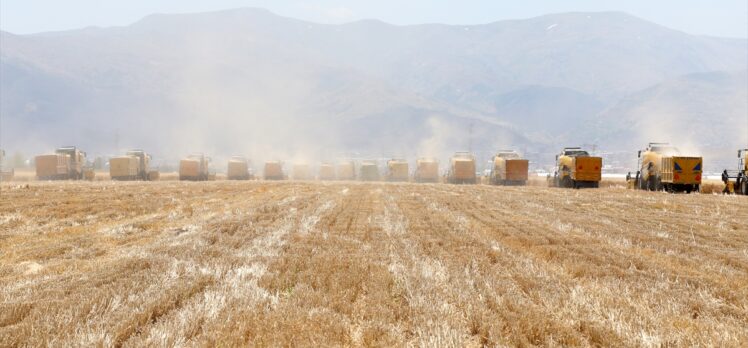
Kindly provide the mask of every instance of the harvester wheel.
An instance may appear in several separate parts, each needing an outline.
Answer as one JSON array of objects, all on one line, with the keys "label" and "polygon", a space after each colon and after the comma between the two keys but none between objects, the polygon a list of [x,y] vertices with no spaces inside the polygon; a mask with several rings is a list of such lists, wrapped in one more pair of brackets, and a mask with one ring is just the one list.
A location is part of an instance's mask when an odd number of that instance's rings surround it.
[{"label": "harvester wheel", "polygon": [[657,188],[656,183],[654,178],[650,177],[647,180],[647,185],[646,183],[647,189],[647,190],[651,191],[655,191]]},{"label": "harvester wheel", "polygon": [[561,187],[567,188],[571,188],[573,187],[573,183],[569,176],[565,176],[561,181]]},{"label": "harvester wheel", "polygon": [[662,182],[660,177],[656,177],[655,181],[656,183],[656,187],[657,191],[662,191],[664,190],[664,186]]},{"label": "harvester wheel", "polygon": [[743,195],[748,195],[748,180],[744,179],[741,184],[741,188],[740,191],[741,191]]}]

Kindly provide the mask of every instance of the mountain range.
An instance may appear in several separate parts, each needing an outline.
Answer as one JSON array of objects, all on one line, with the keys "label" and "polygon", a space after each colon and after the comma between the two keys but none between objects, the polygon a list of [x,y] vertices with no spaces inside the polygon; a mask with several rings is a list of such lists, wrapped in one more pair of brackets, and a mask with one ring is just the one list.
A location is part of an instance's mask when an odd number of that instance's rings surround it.
[{"label": "mountain range", "polygon": [[115,154],[129,147],[142,147],[165,159],[175,159],[190,152],[206,152],[218,160],[237,153],[260,161],[266,159],[414,156],[436,156],[445,159],[453,151],[470,149],[483,158],[500,148],[515,148],[525,153],[537,166],[552,164],[554,153],[564,146],[593,145],[601,153],[608,154],[624,168],[635,163],[635,152],[650,141],[668,141],[692,153],[705,155],[706,168],[732,165],[735,149],[748,145],[748,40],[689,35],[619,12],[554,14],[528,19],[464,26],[433,24],[398,26],[372,20],[336,25],[323,25],[282,17],[261,9],[246,8],[207,13],[151,15],[126,27],[94,28],[28,35],[0,34],[0,107],[2,147],[31,154],[48,151],[57,146],[75,144],[97,155]]}]

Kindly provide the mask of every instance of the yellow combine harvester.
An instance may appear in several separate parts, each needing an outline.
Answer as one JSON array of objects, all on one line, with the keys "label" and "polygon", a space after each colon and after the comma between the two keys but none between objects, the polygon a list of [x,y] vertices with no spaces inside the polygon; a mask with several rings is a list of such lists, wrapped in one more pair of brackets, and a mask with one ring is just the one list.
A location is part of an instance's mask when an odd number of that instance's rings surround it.
[{"label": "yellow combine harvester", "polygon": [[138,178],[139,165],[138,158],[131,156],[122,156],[110,158],[109,162],[110,170],[110,176],[112,180],[123,181],[137,180]]},{"label": "yellow combine harvester", "polygon": [[355,164],[353,160],[344,160],[339,163],[337,167],[337,180],[355,180],[356,178]]},{"label": "yellow combine harvester", "polygon": [[305,163],[297,163],[293,165],[292,172],[292,179],[299,181],[312,180],[312,175],[311,170],[309,165]]},{"label": "yellow combine harvester", "polygon": [[86,178],[92,179],[93,170],[85,167],[86,153],[72,146],[62,147],[57,149],[54,154],[35,156],[36,175],[39,180],[82,180]]},{"label": "yellow combine harvester", "polygon": [[387,162],[387,181],[396,182],[405,182],[409,181],[409,166],[408,162],[404,159],[392,159]]},{"label": "yellow combine harvester", "polygon": [[379,181],[380,179],[379,167],[377,161],[371,160],[366,160],[361,162],[359,173],[360,181]]},{"label": "yellow combine harvester", "polygon": [[734,183],[732,183],[732,188],[731,193],[735,193],[743,195],[748,195],[748,149],[738,150],[738,171],[733,171],[725,170],[728,174],[728,179],[735,179]]},{"label": "yellow combine harvester", "polygon": [[567,147],[560,154],[556,156],[557,168],[553,182],[556,187],[573,188],[597,188],[601,180],[602,162],[601,157],[590,156],[588,152],[578,147]]},{"label": "yellow combine harvester", "polygon": [[636,188],[644,190],[657,191],[678,192],[699,192],[702,179],[702,165],[703,161],[701,157],[687,156],[681,156],[678,149],[666,143],[650,143],[645,150],[639,151],[638,156],[638,164],[639,169],[635,178]]},{"label": "yellow combine harvester", "polygon": [[212,178],[209,172],[209,166],[210,158],[202,154],[193,154],[180,161],[179,172],[179,179],[182,181],[207,181]]},{"label": "yellow combine harvester", "polygon": [[450,159],[450,167],[447,176],[447,182],[454,184],[477,184],[476,165],[475,155],[467,152],[458,152]]},{"label": "yellow combine harvester", "polygon": [[335,168],[333,164],[324,162],[320,164],[319,171],[319,180],[326,181],[336,180],[335,172]]},{"label": "yellow combine harvester", "polygon": [[281,161],[269,161],[265,162],[263,175],[265,180],[285,180],[286,176],[283,170],[283,165]]},{"label": "yellow combine harvester", "polygon": [[437,183],[439,180],[439,164],[437,159],[431,158],[419,158],[416,163],[416,167],[414,175],[414,179],[416,182],[423,183],[429,182],[433,183]]},{"label": "yellow combine harvester", "polygon": [[528,179],[529,167],[529,161],[520,157],[519,154],[511,150],[501,150],[493,157],[489,180],[489,183],[493,185],[526,185]]},{"label": "yellow combine harvester", "polygon": [[250,180],[252,177],[249,161],[245,157],[239,156],[234,156],[229,159],[227,169],[227,180]]},{"label": "yellow combine harvester", "polygon": [[151,171],[149,167],[150,166],[151,156],[142,150],[130,150],[123,156],[111,158],[109,162],[110,166],[110,176],[112,180],[127,181],[131,180],[154,181],[158,179],[159,175],[157,171]]}]

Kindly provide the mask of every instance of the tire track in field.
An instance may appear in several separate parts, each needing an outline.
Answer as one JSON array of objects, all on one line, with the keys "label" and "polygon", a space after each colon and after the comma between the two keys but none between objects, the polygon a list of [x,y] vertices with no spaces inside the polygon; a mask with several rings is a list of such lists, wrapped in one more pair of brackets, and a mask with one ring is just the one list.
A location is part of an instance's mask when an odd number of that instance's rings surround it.
[{"label": "tire track in field", "polygon": [[409,309],[408,325],[413,332],[413,337],[406,342],[408,346],[465,346],[472,343],[467,321],[458,307],[460,297],[469,296],[469,293],[455,293],[454,288],[460,285],[448,280],[448,271],[440,261],[423,255],[414,241],[414,231],[410,230],[408,218],[404,215],[398,203],[404,195],[403,187],[391,185],[384,193],[380,192],[384,206],[383,214],[378,219],[386,236],[389,260],[388,269],[393,275],[404,292],[407,305]]},{"label": "tire track in field", "polygon": [[[219,262],[215,264],[198,263],[201,272],[208,273],[215,282],[205,290],[203,294],[159,321],[143,329],[141,334],[126,342],[127,346],[160,345],[183,345],[192,341],[200,341],[203,335],[211,335],[213,328],[221,326],[226,315],[238,308],[261,306],[275,306],[278,300],[277,294],[270,293],[258,285],[258,281],[266,273],[267,267],[279,254],[287,242],[286,237],[298,228],[308,212],[316,209],[322,194],[315,190],[298,190],[292,187],[279,190],[276,197],[259,200],[267,203],[256,208],[246,217],[228,220],[239,227],[229,225],[229,232],[236,234],[249,233],[251,239],[240,238],[242,245],[227,249],[222,240],[215,241],[215,245],[221,245]],[[213,224],[220,228],[220,221]]]},{"label": "tire track in field", "polygon": [[[211,240],[211,233],[202,229],[224,218],[217,215],[205,221],[195,219],[190,223],[197,227],[193,234],[163,233],[156,244],[143,249],[123,249],[118,251],[119,256],[106,258],[103,264],[79,271],[87,276],[82,281],[70,282],[77,275],[69,273],[45,282],[55,288],[56,283],[76,285],[65,292],[73,292],[66,297],[75,297],[86,292],[90,294],[99,294],[95,300],[84,300],[89,306],[63,301],[51,302],[52,308],[43,308],[48,313],[61,312],[53,317],[68,318],[85,315],[89,319],[72,323],[46,322],[54,334],[44,333],[45,325],[38,325],[42,320],[33,313],[18,323],[22,327],[35,322],[37,335],[31,336],[31,332],[21,329],[15,324],[12,336],[22,340],[25,332],[27,339],[37,336],[57,337],[58,342],[74,342],[78,341],[115,343],[127,340],[127,335],[120,335],[119,331],[135,333],[143,328],[133,330],[123,327],[118,323],[126,323],[135,320],[132,325],[139,326],[146,321],[154,321],[154,316],[160,319],[170,312],[184,305],[187,301],[177,301],[175,306],[167,311],[163,311],[161,302],[171,302],[167,298],[158,293],[159,289],[163,293],[180,292],[169,287],[178,287],[191,282],[214,282],[216,275],[190,264],[196,261],[203,264],[208,263],[208,258],[202,257],[194,250],[207,250],[216,249],[215,240]],[[237,198],[227,204],[246,208],[259,207],[273,201],[273,197],[285,192],[271,192],[256,201],[247,202]],[[126,260],[132,260],[137,263],[147,262],[145,272],[135,273],[127,265]],[[3,301],[4,306],[13,303],[23,304],[18,296],[6,293],[7,300]],[[111,280],[103,280],[97,275],[108,267],[115,269],[111,274]],[[112,282],[125,287],[126,291],[118,293],[109,289]],[[228,206],[222,202],[214,202],[205,207],[212,209]],[[137,305],[137,297],[151,298],[155,301]],[[28,289],[27,296],[36,296],[36,303],[41,303],[39,293]],[[203,291],[194,292],[185,287],[184,296],[196,296]],[[126,286],[127,278],[138,276],[138,281],[133,280]],[[155,314],[138,319],[140,312]],[[38,289],[50,289],[49,285],[39,284]],[[139,310],[132,311],[133,305],[143,307]],[[71,334],[69,330],[77,329],[75,334]],[[130,312],[129,316],[121,313]],[[150,280],[147,285],[142,282]]]},{"label": "tire track in field", "polygon": [[[410,197],[399,197],[398,203],[411,222],[411,236],[424,236],[417,240],[422,252],[440,261],[448,271],[449,285],[454,288],[455,297],[462,296],[460,306],[463,310],[469,329],[466,333],[473,336],[474,341],[482,345],[511,345],[544,344],[577,345],[587,340],[564,321],[544,315],[544,308],[534,300],[532,291],[541,285],[551,287],[561,281],[545,269],[541,269],[529,260],[504,252],[499,245],[488,240],[472,229],[472,220],[463,213],[470,211],[461,194],[466,188],[457,189],[456,195],[446,195],[431,186]],[[546,341],[548,333],[553,341]],[[449,207],[442,200],[452,203]],[[536,274],[528,275],[534,269]]]},{"label": "tire track in field", "polygon": [[[663,322],[665,318],[659,319],[657,314],[651,312],[651,307],[660,301],[658,292],[687,293],[689,297],[704,296],[687,289],[687,284],[669,284],[664,279],[666,287],[662,289],[663,278],[655,279],[655,287],[638,286],[634,283],[622,282],[606,275],[606,263],[623,261],[630,256],[606,247],[603,243],[603,250],[594,250],[584,243],[590,239],[556,232],[530,220],[519,217],[517,225],[508,228],[501,220],[516,219],[518,214],[524,214],[524,210],[511,206],[518,201],[511,198],[504,202],[503,197],[489,195],[485,198],[466,200],[458,205],[452,204],[451,208],[463,212],[469,217],[461,222],[472,222],[472,228],[481,233],[486,240],[497,240],[503,249],[519,253],[518,257],[528,257],[542,269],[552,270],[562,281],[564,291],[549,292],[551,301],[545,301],[551,306],[543,311],[557,313],[567,311],[571,313],[586,313],[594,319],[581,322],[588,338],[594,341],[610,335],[604,332],[613,330],[616,336],[634,338],[628,344],[650,344],[654,342],[680,342],[684,344],[694,337],[683,331],[663,330],[657,322]],[[598,259],[587,266],[603,277],[593,274],[573,279],[568,277],[568,273],[558,267],[567,268],[575,263]],[[725,325],[719,321],[706,321],[703,327],[705,331],[717,333],[734,330],[735,325],[740,325],[734,321]],[[701,309],[702,313],[722,316],[725,309],[740,322],[744,320],[744,311],[715,307]],[[669,305],[672,310],[680,311],[682,316],[691,316],[683,306],[694,300],[686,298]],[[552,241],[548,246],[561,249],[549,255],[544,252],[543,240]],[[644,279],[641,271],[622,270],[632,274],[631,278]],[[730,344],[735,344],[737,335],[716,340]],[[596,322],[605,322],[607,327],[589,327]],[[642,323],[640,317],[652,318],[654,322]],[[496,238],[497,226],[505,225],[499,230],[505,230]],[[483,199],[491,199],[493,206],[482,203]],[[442,204],[447,205],[455,201],[442,200]],[[574,260],[564,254],[568,253],[579,259]],[[627,294],[639,293],[639,296],[620,296]],[[564,303],[573,304],[568,309]],[[501,210],[496,213],[496,204]],[[599,258],[607,253],[608,257]],[[639,331],[646,333],[638,336]]]}]

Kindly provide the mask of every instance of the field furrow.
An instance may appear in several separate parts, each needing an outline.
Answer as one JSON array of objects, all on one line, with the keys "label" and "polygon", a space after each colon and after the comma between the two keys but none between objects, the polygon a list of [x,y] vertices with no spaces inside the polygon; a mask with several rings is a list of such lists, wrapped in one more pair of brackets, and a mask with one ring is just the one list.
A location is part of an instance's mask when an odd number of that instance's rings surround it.
[{"label": "field furrow", "polygon": [[36,183],[20,186],[4,185],[0,202],[0,346],[77,345],[134,346],[297,345],[388,346],[745,346],[748,338],[748,204],[744,197],[709,195],[675,195],[631,191],[616,187],[581,191],[535,187],[508,187],[398,184],[217,182],[203,183],[96,183]]}]

